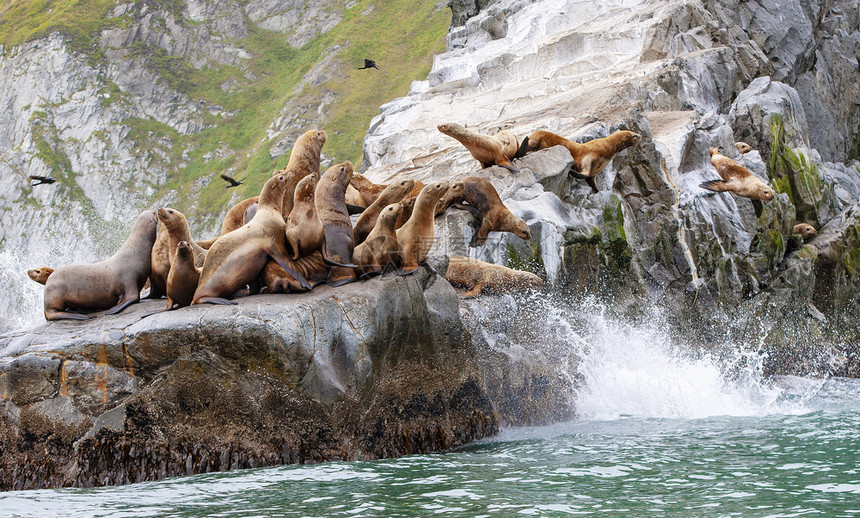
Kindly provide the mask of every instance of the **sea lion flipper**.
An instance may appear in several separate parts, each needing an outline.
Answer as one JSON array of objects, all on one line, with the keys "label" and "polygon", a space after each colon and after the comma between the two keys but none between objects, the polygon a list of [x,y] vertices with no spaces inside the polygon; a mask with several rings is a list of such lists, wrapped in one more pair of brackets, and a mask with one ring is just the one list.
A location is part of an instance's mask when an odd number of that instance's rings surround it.
[{"label": "sea lion flipper", "polygon": [[763,210],[763,206],[761,201],[759,200],[751,200],[754,208],[755,214],[757,218],[761,216]]},{"label": "sea lion flipper", "polygon": [[69,320],[86,320],[90,319],[90,316],[79,313],[57,310],[45,310],[45,316],[46,320],[51,321],[68,319]]},{"label": "sea lion flipper", "polygon": [[595,179],[592,177],[587,177],[585,181],[592,189],[594,193],[600,192],[596,185]]},{"label": "sea lion flipper", "polygon": [[465,210],[471,213],[476,219],[479,225],[483,218],[483,216],[479,209],[471,205],[464,203],[456,203],[452,205],[455,209]]},{"label": "sea lion flipper", "polygon": [[511,164],[510,163],[506,164],[498,164],[499,166],[509,170],[510,171],[514,173],[518,173],[521,171],[515,167]]},{"label": "sea lion flipper", "polygon": [[302,273],[297,269],[293,267],[293,262],[285,255],[276,250],[270,251],[270,255],[278,264],[282,268],[300,284],[302,288],[309,290],[313,288]]},{"label": "sea lion flipper", "polygon": [[129,306],[135,303],[139,302],[139,298],[135,298],[128,300],[119,304],[108,310],[105,314],[108,315],[112,315],[121,312]]},{"label": "sea lion flipper", "polygon": [[346,205],[348,214],[350,215],[354,215],[363,213],[366,209],[366,207],[360,207],[362,206],[347,203]]},{"label": "sea lion flipper", "polygon": [[527,135],[523,140],[517,152],[513,158],[520,158],[526,155],[529,150],[529,138]]},{"label": "sea lion flipper", "polygon": [[719,180],[713,180],[704,182],[698,185],[699,187],[705,189],[716,192],[726,192],[727,182],[721,179]]},{"label": "sea lion flipper", "polygon": [[219,297],[201,297],[197,302],[197,304],[202,304],[207,303],[221,305],[236,305],[237,303],[233,301]]}]

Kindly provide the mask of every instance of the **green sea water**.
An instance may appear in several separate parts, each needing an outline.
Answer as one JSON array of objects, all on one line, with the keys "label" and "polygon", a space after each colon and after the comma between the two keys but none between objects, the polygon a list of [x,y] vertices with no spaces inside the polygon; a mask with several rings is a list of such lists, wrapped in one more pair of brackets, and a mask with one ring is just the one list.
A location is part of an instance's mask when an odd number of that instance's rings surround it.
[{"label": "green sea water", "polygon": [[409,516],[558,516],[581,515],[622,516],[860,516],[860,384],[859,380],[784,378],[773,381],[780,395],[765,414],[679,418],[620,416],[608,419],[585,419],[543,427],[505,429],[499,436],[455,452],[369,462],[342,462],[303,466],[289,466],[195,476],[110,488],[46,490],[0,494],[0,513],[4,516],[219,516],[378,517]]}]

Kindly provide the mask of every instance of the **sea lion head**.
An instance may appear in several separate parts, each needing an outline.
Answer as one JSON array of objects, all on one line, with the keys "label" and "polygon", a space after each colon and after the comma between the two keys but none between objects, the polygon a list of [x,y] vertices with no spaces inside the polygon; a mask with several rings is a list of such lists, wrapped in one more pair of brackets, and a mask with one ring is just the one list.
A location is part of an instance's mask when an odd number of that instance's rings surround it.
[{"label": "sea lion head", "polygon": [[194,257],[193,250],[190,244],[186,241],[180,241],[177,246],[176,253],[178,258],[189,259],[189,258],[193,261]]},{"label": "sea lion head", "polygon": [[296,186],[294,196],[296,201],[304,200],[308,200],[312,201],[314,197],[314,193],[319,179],[318,173],[312,173],[309,175],[304,177]]},{"label": "sea lion head", "polygon": [[748,144],[744,142],[736,142],[735,145],[736,149],[742,154],[744,154],[753,150],[753,148]]},{"label": "sea lion head", "polygon": [[47,267],[39,268],[28,270],[27,275],[28,273],[29,278],[38,283],[43,284],[47,281],[47,279],[54,271],[54,269]]},{"label": "sea lion head", "polygon": [[757,185],[755,191],[757,196],[759,200],[767,202],[771,201],[775,198],[775,193],[773,189],[768,185],[762,182],[761,184]]},{"label": "sea lion head", "polygon": [[717,154],[719,154],[719,148],[717,147],[711,147],[713,148],[709,148],[709,155],[712,157]]},{"label": "sea lion head", "polygon": [[806,240],[817,234],[816,229],[811,225],[804,223],[794,225],[793,230],[793,234],[799,234],[802,238],[802,239]]},{"label": "sea lion head", "polygon": [[540,288],[543,284],[543,280],[537,275],[533,273],[529,272],[521,271],[517,271],[518,278],[516,283],[519,287],[524,288],[531,288],[536,289]]},{"label": "sea lion head", "polygon": [[184,215],[180,212],[174,209],[170,208],[159,208],[157,211],[157,216],[159,221],[165,225],[165,227],[172,228],[176,225],[180,218],[184,218]]},{"label": "sea lion head", "polygon": [[393,228],[397,220],[403,211],[403,204],[399,202],[387,206],[383,209],[378,218],[378,221],[387,226]]},{"label": "sea lion head", "polygon": [[618,132],[621,136],[623,140],[624,147],[629,147],[637,144],[642,140],[641,134],[627,130],[623,130]]},{"label": "sea lion head", "polygon": [[445,197],[456,197],[464,193],[465,187],[463,182],[449,182],[448,188],[445,194]]},{"label": "sea lion head", "polygon": [[516,217],[516,222],[514,226],[513,234],[519,237],[524,240],[531,240],[531,235],[529,227],[525,221],[520,218]]},{"label": "sea lion head", "polygon": [[465,130],[464,126],[456,123],[444,123],[438,125],[437,129],[444,134],[451,136],[455,135],[462,134]]}]

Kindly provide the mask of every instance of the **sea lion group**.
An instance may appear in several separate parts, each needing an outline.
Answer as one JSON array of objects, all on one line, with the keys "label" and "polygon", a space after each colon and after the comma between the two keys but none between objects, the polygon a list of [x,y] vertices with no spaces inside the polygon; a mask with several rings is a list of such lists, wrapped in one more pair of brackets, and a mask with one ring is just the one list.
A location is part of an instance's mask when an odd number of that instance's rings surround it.
[{"label": "sea lion group", "polygon": [[[466,210],[474,216],[474,231],[470,246],[482,246],[490,232],[508,232],[525,240],[532,238],[528,225],[505,207],[491,182],[479,176],[469,176],[458,182],[437,182],[426,185],[416,180],[404,179],[380,186],[354,171],[349,160],[320,171],[321,151],[327,137],[324,130],[308,130],[297,139],[286,167],[277,171],[265,182],[259,195],[239,201],[229,209],[216,239],[194,241],[186,217],[172,207],[143,211],[136,221],[127,240],[111,258],[100,263],[63,266],[55,270],[45,267],[29,270],[28,277],[45,285],[44,310],[46,320],[87,319],[85,312],[107,309],[111,315],[138,301],[146,283],[150,288],[148,298],[168,297],[165,310],[201,303],[234,304],[233,298],[244,294],[304,292],[323,282],[335,287],[389,271],[405,276],[426,263],[435,236],[434,218],[450,208]],[[508,130],[485,136],[455,123],[439,124],[439,131],[458,140],[484,168],[496,165],[518,173],[512,161],[532,152],[561,144],[574,159],[570,175],[584,181],[597,193],[595,178],[619,152],[640,142],[642,135],[625,129],[581,144],[544,130],[533,132],[520,143]],[[451,282],[469,289],[463,296],[474,296],[485,288],[506,290],[539,285],[535,278],[505,267],[454,257],[448,270]],[[736,162],[711,147],[710,160],[721,179],[702,183],[700,187],[719,192],[730,192],[752,200],[759,215],[762,203],[774,199],[774,190]],[[794,227],[806,239],[814,235],[815,229],[806,224]],[[747,144],[735,144],[741,154],[752,150]],[[349,214],[361,213],[353,227]]]},{"label": "sea lion group", "polygon": [[[277,171],[265,182],[258,196],[239,201],[227,212],[217,238],[194,241],[186,217],[176,209],[165,207],[141,213],[124,244],[111,258],[100,263],[63,266],[55,270],[45,267],[27,271],[30,278],[45,285],[44,313],[47,320],[87,319],[86,313],[106,309],[111,315],[138,301],[146,283],[150,287],[148,298],[168,298],[164,311],[195,304],[236,304],[231,299],[246,294],[308,291],[323,281],[335,287],[392,270],[402,276],[413,272],[426,262],[435,234],[434,218],[452,205],[471,211],[478,220],[475,242],[484,242],[489,231],[508,231],[525,239],[531,238],[527,225],[505,208],[491,183],[475,176],[460,182],[435,182],[427,185],[413,180],[399,180],[388,185],[377,185],[355,173],[349,160],[320,172],[321,151],[327,137],[323,130],[310,130],[297,139],[286,167]],[[357,205],[362,212],[353,228],[349,214]],[[357,194],[347,203],[350,186]]]}]

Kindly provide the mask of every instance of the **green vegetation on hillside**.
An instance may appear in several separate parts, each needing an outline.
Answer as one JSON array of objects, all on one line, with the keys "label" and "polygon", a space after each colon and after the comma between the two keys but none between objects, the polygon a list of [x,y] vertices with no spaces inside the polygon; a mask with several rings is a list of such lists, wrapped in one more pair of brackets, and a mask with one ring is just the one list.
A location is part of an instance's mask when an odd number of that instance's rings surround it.
[{"label": "green vegetation on hillside", "polygon": [[[301,48],[290,48],[284,34],[262,30],[246,19],[249,36],[232,44],[253,56],[237,65],[195,68],[185,58],[169,55],[164,50],[139,41],[132,44],[125,59],[135,59],[160,76],[170,88],[218,109],[219,114],[204,113],[205,130],[185,136],[166,125],[149,119],[127,119],[121,123],[139,156],[150,156],[170,172],[168,183],[158,186],[157,198],[172,190],[178,192],[176,207],[193,215],[220,211],[237,189],[225,190],[223,182],[213,181],[200,188],[199,178],[212,178],[229,168],[235,177],[247,176],[246,184],[240,187],[248,197],[256,194],[273,169],[284,167],[290,154],[272,158],[269,151],[284,135],[268,140],[266,131],[281,115],[301,121],[319,117],[315,112],[324,101],[322,127],[329,137],[322,153],[338,162],[349,159],[358,166],[362,157],[362,138],[381,105],[407,93],[410,82],[427,77],[434,54],[444,51],[444,39],[450,20],[450,11],[431,1],[411,2],[403,0],[384,1],[358,0],[345,10],[343,20],[327,33],[318,35]],[[117,3],[103,0],[22,0],[12,3],[5,0],[0,9],[0,42],[9,47],[60,30],[72,48],[87,55],[92,62],[107,59],[95,41],[103,28],[134,24],[133,11],[118,18],[109,18]],[[182,18],[182,0],[158,0],[147,4],[150,13],[156,7],[191,29],[200,23]],[[295,91],[307,73],[325,58],[330,57],[322,76],[335,78]],[[129,100],[115,85],[106,82],[104,106]],[[280,113],[288,103],[314,111],[312,118],[299,113]],[[366,56],[377,61],[380,69],[356,70]],[[289,132],[298,134],[312,127],[295,126]]]}]

